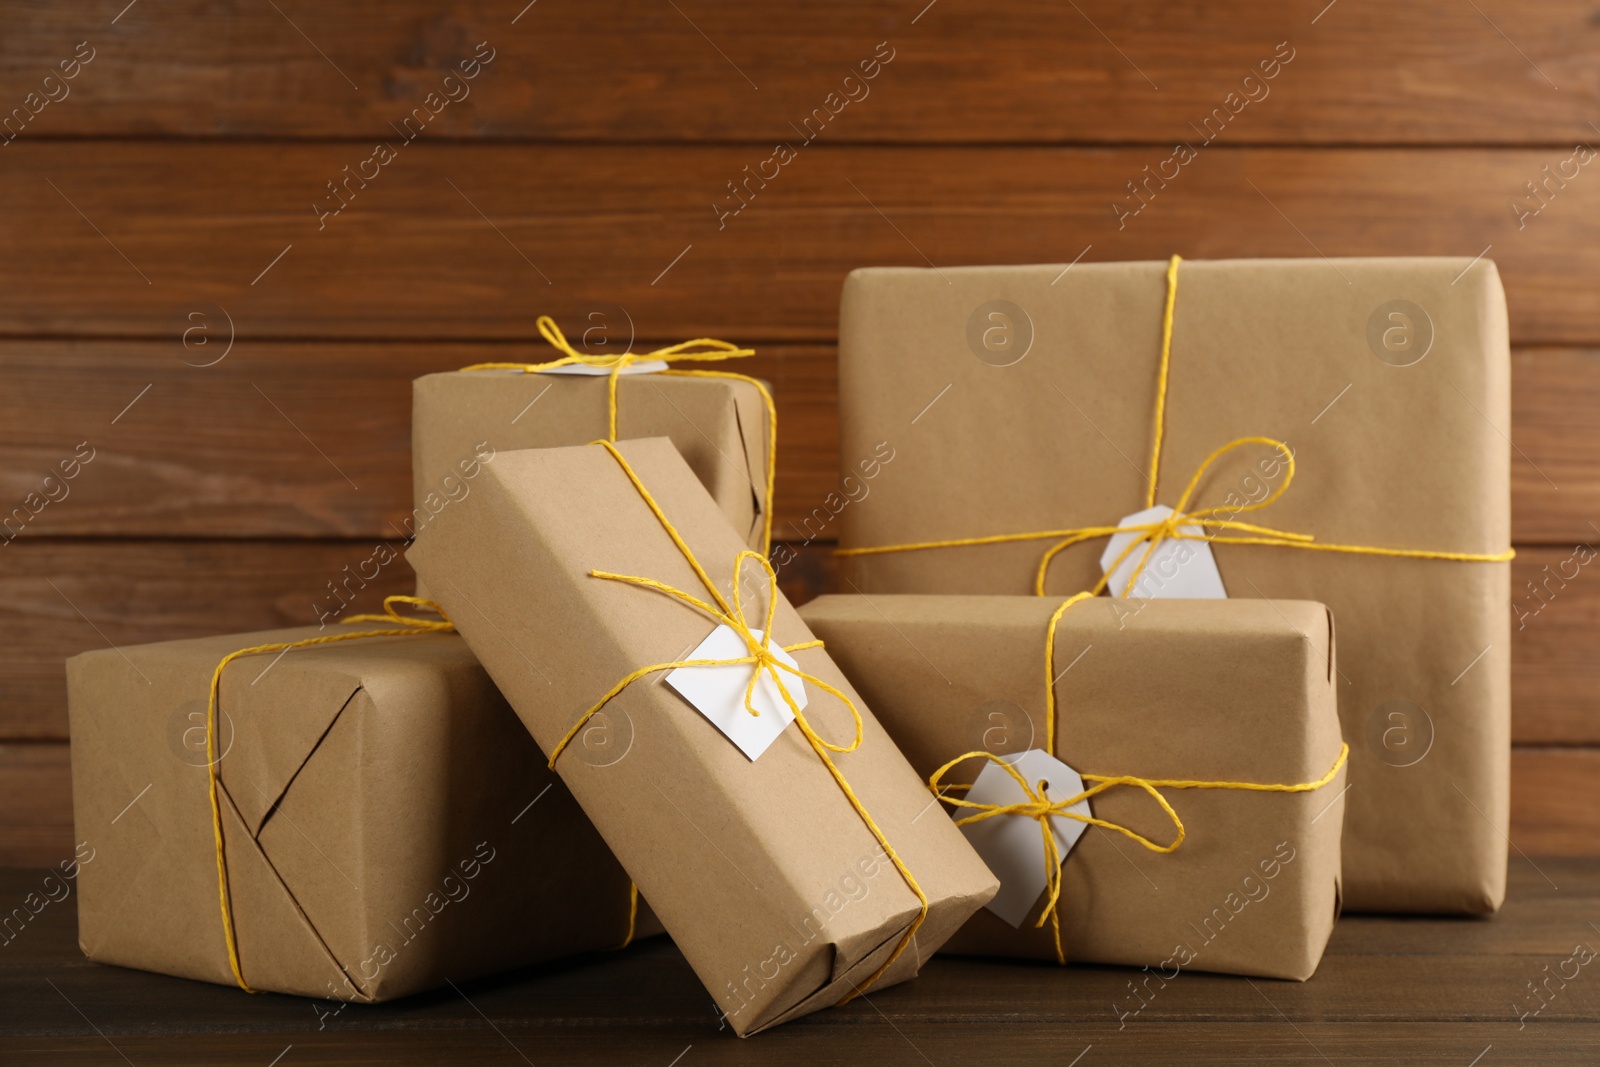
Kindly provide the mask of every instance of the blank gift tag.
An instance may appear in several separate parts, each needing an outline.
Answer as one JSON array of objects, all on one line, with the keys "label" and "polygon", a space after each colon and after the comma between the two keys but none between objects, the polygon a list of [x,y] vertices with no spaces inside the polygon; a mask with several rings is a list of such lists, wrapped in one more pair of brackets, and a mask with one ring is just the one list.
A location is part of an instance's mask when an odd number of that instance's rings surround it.
[{"label": "blank gift tag", "polygon": [[[1209,544],[1203,541],[1166,538],[1155,548],[1140,575],[1131,596],[1143,598],[1179,598],[1226,599],[1227,595]],[[1149,547],[1148,542],[1139,544],[1114,571],[1108,584],[1111,594],[1120,598]],[[1103,573],[1139,535],[1130,532],[1115,534],[1109,540],[1100,562]],[[1141,525],[1163,521],[1174,513],[1163,504],[1123,517],[1118,526]],[[1197,525],[1184,525],[1179,529],[1188,535],[1203,536],[1203,529]]]},{"label": "blank gift tag", "polygon": [[[761,671],[750,702],[761,714],[752,716],[744,704],[745,693],[755,664],[730,664],[715,666],[680,667],[668,673],[664,680],[735,744],[752,761],[756,760],[794,719],[769,671]],[[751,655],[740,635],[726,625],[719,625],[702,643],[682,659],[737,659]],[[784,688],[799,708],[804,709],[808,698],[803,680],[779,670]],[[776,644],[770,649],[778,660],[798,670],[798,663]],[[760,641],[763,631],[751,629],[751,633]]]},{"label": "blank gift tag", "polygon": [[[612,368],[579,363],[544,369],[538,373],[597,376],[607,376],[611,374]],[[668,368],[668,364],[661,360],[643,360],[625,366],[620,372],[622,376],[660,372]]]},{"label": "blank gift tag", "polygon": [[[1023,815],[998,815],[962,826],[961,831],[1000,882],[1000,889],[986,908],[1015,928],[1030,914],[1047,885],[1046,852],[1038,819]],[[1081,775],[1043,750],[1035,749],[1003,758],[1037,788],[1040,781],[1048,783],[1043,794],[1055,803],[1083,792]],[[988,761],[964,799],[980,804],[1002,806],[1029,801],[1028,797],[1004,768]],[[1087,824],[1059,815],[1049,818],[1060,858],[1064,860]],[[1066,810],[1085,816],[1092,814],[1086,798]],[[977,814],[974,808],[956,807],[952,814],[955,819]]]}]

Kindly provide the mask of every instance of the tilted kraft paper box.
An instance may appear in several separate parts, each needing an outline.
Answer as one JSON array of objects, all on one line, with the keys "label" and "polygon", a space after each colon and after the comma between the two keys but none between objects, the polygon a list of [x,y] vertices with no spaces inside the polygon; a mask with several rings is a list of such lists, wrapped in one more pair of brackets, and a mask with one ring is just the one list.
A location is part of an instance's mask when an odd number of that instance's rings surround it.
[{"label": "tilted kraft paper box", "polygon": [[[995,891],[995,880],[947,818],[918,818],[930,801],[923,784],[842,676],[755,560],[746,559],[739,594],[732,590],[738,558],[746,545],[669,442],[660,438],[606,445],[500,453],[463,505],[445,510],[416,540],[407,557],[456,624],[636,883],[737,1033],[746,1034],[906,978]],[[773,641],[792,648],[810,703],[752,760],[668,683],[663,665],[679,665],[740,611],[764,633],[771,604]],[[579,759],[562,741],[608,695],[598,711],[622,746],[609,761]],[[732,730],[772,723],[772,707],[759,722],[740,706]],[[845,703],[823,687],[831,686],[859,710],[860,733]],[[692,553],[716,591],[707,588],[690,562]],[[708,610],[696,609],[668,588],[699,599]]]},{"label": "tilted kraft paper box", "polygon": [[[1058,595],[1095,587],[1108,530],[1155,504],[1205,516],[1221,583],[1229,597],[1316,600],[1330,605],[1339,626],[1339,708],[1352,753],[1343,859],[1346,907],[1367,910],[1486,912],[1499,907],[1506,883],[1509,745],[1509,362],[1505,306],[1497,272],[1489,260],[1417,258],[1184,262],[1171,277],[1166,263],[859,270],[847,280],[842,298],[840,359],[843,453],[847,461],[887,437],[898,445],[895,465],[840,517],[844,550],[1026,534],[1022,540],[844,556],[842,575],[861,592],[1031,594],[1045,552],[1080,537],[1049,560],[1045,590]],[[1162,390],[1163,320],[1171,294],[1169,375]],[[1213,452],[1241,438],[1256,438],[1214,458],[1185,502],[1185,489]],[[1161,547],[1203,552],[1200,542],[1167,540]]]},{"label": "tilted kraft paper box", "polygon": [[[458,635],[432,634],[355,640],[235,659],[223,673],[216,740],[227,882],[242,977],[249,987],[341,1001],[385,1000],[487,973],[623,943],[629,931],[630,882]],[[208,688],[219,661],[238,649],[339,633],[338,627],[223,636],[88,652],[67,661],[76,837],[95,851],[78,876],[81,947],[92,960],[234,985],[221,915],[206,745]],[[660,929],[642,910],[639,934]]]},{"label": "tilted kraft paper box", "polygon": [[[1074,603],[1060,617],[1053,646],[1056,710],[1055,757],[1082,775],[1284,785],[1322,783],[1295,793],[1224,788],[1161,788],[1185,830],[1177,849],[1161,855],[1106,827],[1088,826],[1064,860],[1058,915],[1064,960],[1148,967],[1166,978],[1190,969],[1292,979],[1307,979],[1318,965],[1338,912],[1343,775],[1337,772],[1342,748],[1335,704],[1333,623],[1323,605],[1303,602],[1168,600],[1113,601],[1102,596]],[[823,596],[800,609],[915,768],[924,775],[972,750],[1008,757],[1047,747],[1046,635],[1062,598],[962,596]],[[1016,928],[986,908],[946,944],[949,952],[1056,959],[1051,926],[1038,927],[1044,897],[1028,893]],[[1178,837],[1154,797],[1129,783],[1089,798],[1091,816],[1126,827],[1164,848]],[[968,758],[942,777],[943,788],[972,782],[984,763]],[[1024,814],[1001,817],[1028,821],[1024,835],[1037,842],[1039,825]]]}]

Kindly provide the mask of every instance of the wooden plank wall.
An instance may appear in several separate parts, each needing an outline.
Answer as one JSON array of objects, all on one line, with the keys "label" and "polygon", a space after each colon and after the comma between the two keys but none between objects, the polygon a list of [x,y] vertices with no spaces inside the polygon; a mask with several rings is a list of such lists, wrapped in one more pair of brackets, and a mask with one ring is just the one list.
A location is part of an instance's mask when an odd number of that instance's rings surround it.
[{"label": "wooden plank wall", "polygon": [[[852,266],[1322,254],[1487,254],[1507,282],[1515,348],[1513,440],[1517,602],[1513,842],[1528,852],[1600,853],[1599,571],[1582,565],[1600,531],[1600,170],[1589,165],[1600,137],[1600,18],[1578,0],[1234,3],[817,2],[773,7],[721,0],[273,3],[18,0],[0,17],[0,513],[11,513],[66,463],[76,475],[0,546],[0,862],[47,863],[71,852],[62,658],[89,647],[312,621],[327,584],[397,534],[409,506],[408,383],[416,374],[484,359],[531,356],[532,318],[548,310],[572,326],[599,312],[644,342],[711,334],[761,346],[755,370],[776,383],[781,415],[780,518],[792,523],[818,505],[837,479],[834,343],[838,286]],[[1140,205],[1127,188],[1174,150],[1209,138],[1194,161]],[[828,582],[827,546],[813,546],[790,579],[792,595],[811,595]],[[411,580],[395,563],[366,590],[371,604]],[[752,180],[779,141],[794,158]]]}]

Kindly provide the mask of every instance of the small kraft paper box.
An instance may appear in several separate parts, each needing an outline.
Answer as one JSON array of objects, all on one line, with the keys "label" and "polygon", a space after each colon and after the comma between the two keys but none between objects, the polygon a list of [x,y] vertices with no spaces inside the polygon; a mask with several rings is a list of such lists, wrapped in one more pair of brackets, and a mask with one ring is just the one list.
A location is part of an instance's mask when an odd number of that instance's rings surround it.
[{"label": "small kraft paper box", "polygon": [[1352,753],[1343,850],[1345,906],[1353,911],[1493,912],[1504,899],[1509,811],[1509,353],[1504,299],[1495,265],[1486,259],[1378,258],[1127,263],[854,271],[842,296],[840,360],[843,455],[848,459],[882,439],[903,440],[891,473],[841,516],[841,590],[866,593],[1067,594],[1101,588],[1113,595],[1300,599],[1327,603],[1340,625],[1339,710]]},{"label": "small kraft paper box", "polygon": [[[710,339],[689,342],[653,352],[618,356],[592,356],[573,347],[550,318],[542,317],[538,328],[555,351],[550,362],[527,364],[492,364],[417,378],[413,386],[413,452],[414,512],[408,533],[415,536],[436,514],[468,494],[483,464],[502,451],[586,444],[600,438],[667,436],[672,441],[749,547],[765,552],[769,541],[774,411],[767,387],[754,378],[713,368],[720,362],[754,355],[753,351]],[[685,368],[670,367],[668,361],[689,361]]]},{"label": "small kraft paper box", "polygon": [[[971,596],[843,595],[815,599],[800,610],[913,765],[942,794],[955,819],[969,819],[989,805],[1026,800],[996,763],[1009,760],[1035,784],[1045,780],[1054,809],[995,815],[964,826],[1003,884],[999,895],[946,944],[946,952],[1141,966],[1162,983],[1188,969],[1302,980],[1315,972],[1339,910],[1344,749],[1336,709],[1332,620],[1324,606],[1308,602],[1080,599]],[[1058,841],[1059,899],[1052,918],[1040,823],[1048,816]],[[1091,825],[1061,814],[1067,811],[1102,821]],[[1055,677],[1052,709],[1046,679]]]},{"label": "small kraft paper box", "polygon": [[[657,438],[499,454],[470,498],[429,525],[407,554],[659,917],[735,1032],[742,1036],[914,976],[926,958],[994,893],[998,883],[947,818],[919,818],[931,800],[923,784],[779,591],[766,559],[750,551],[668,440]],[[617,743],[610,761],[577,759],[568,740],[598,722]]]},{"label": "small kraft paper box", "polygon": [[[92,960],[212,982],[323,999],[326,1016],[349,1002],[384,1001],[444,984],[583,951],[615,948],[630,938],[631,883],[458,635],[447,633],[365,638],[236,658],[223,669],[216,720],[217,815],[226,859],[220,870],[209,789],[208,699],[213,673],[231,652],[344,633],[336,626],[211,637],[87,652],[67,661],[76,835],[94,852],[79,874],[79,945]],[[637,934],[660,931],[641,904]]]}]

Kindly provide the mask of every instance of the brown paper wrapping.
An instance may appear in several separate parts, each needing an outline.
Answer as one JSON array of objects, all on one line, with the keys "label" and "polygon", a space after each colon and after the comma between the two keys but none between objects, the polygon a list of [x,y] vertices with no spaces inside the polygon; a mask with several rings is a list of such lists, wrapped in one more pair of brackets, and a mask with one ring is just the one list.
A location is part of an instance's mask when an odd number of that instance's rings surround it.
[{"label": "brown paper wrapping", "polygon": [[[1069,607],[1056,631],[1057,758],[1082,773],[1167,778],[1290,783],[1317,781],[1335,764],[1341,748],[1334,684],[1332,620],[1323,605],[1305,602],[1166,600],[1118,601],[1098,597]],[[1066,960],[1146,967],[1170,980],[1174,971],[1191,969],[1302,980],[1314,973],[1338,913],[1343,774],[1318,790],[1295,794],[1213,790],[1165,790],[1188,835],[1175,852],[1159,855],[1110,830],[1089,826],[1065,860],[1059,914]],[[823,596],[800,610],[921,775],[970,750],[1006,755],[1046,746],[1045,638],[1060,598],[971,596]],[[1044,896],[1018,929],[984,909],[947,943],[946,952],[1056,959],[1052,930],[1033,926],[1044,905]],[[1176,837],[1172,825],[1146,793],[1119,787],[1091,799],[1092,813],[1165,845]],[[983,764],[972,759],[944,778],[947,783],[970,783]]]},{"label": "brown paper wrapping", "polygon": [[[556,769],[636,882],[735,1030],[742,1035],[838,1003],[886,962],[919,912],[917,900],[794,723],[753,763],[655,673],[631,684],[605,707],[606,728],[621,749],[598,759],[567,748]],[[500,453],[466,502],[440,514],[407,554],[540,745],[549,752],[595,701],[636,668],[681,659],[714,629],[711,620],[662,593],[590,576],[591,569],[652,578],[705,598],[698,579],[612,456],[598,446]],[[929,800],[919,779],[860,700],[863,744],[834,761],[930,899],[930,911],[914,942],[872,988],[910,978],[933,951],[994,893],[996,881],[947,819],[917,818]],[[667,440],[625,440],[619,447],[724,595],[731,595],[734,561],[744,543]],[[844,706],[813,687],[806,715],[821,737],[847,745],[854,727]],[[794,652],[801,668],[853,695],[825,650]],[[780,592],[774,630],[785,646],[811,639],[808,631]],[[763,618],[768,591],[746,582],[753,620]]]},{"label": "brown paper wrapping", "polygon": [[[227,869],[242,974],[253,988],[341,1001],[383,1001],[474,976],[621,944],[628,928],[629,881],[458,635],[439,634],[356,640],[234,660],[222,677],[218,742]],[[309,628],[168,642],[85,653],[67,661],[76,834],[94,854],[79,873],[79,944],[96,961],[232,985],[222,923],[204,744],[211,673],[224,656],[241,648],[328,634]],[[660,931],[641,904],[638,935]]]},{"label": "brown paper wrapping", "polygon": [[[1492,554],[1509,546],[1509,362],[1505,309],[1497,271],[1488,260],[1410,259],[1185,261],[1179,275],[1158,502],[1172,506],[1209,452],[1239,436],[1264,435],[1288,442],[1299,466],[1292,485],[1277,504],[1238,517],[1335,543]],[[1143,508],[1157,390],[1165,263],[1006,267],[860,270],[848,278],[842,299],[840,365],[844,455],[887,437],[903,442],[891,474],[841,517],[843,548],[1109,524]],[[1217,563],[1230,596],[1317,600],[1330,605],[1340,626],[1339,705],[1352,756],[1344,854],[1346,905],[1361,910],[1488,912],[1503,900],[1507,854],[1509,739],[1509,565],[1346,555],[1276,547],[1216,545]],[[1031,593],[1037,562],[1050,541],[845,558],[842,575],[862,593]],[[1198,507],[1260,497],[1263,449],[1241,449],[1216,466],[1200,489]],[[1047,590],[1065,595],[1098,581],[1102,538],[1071,548],[1056,559]]]},{"label": "brown paper wrapping", "polygon": [[[607,377],[495,370],[430,374],[415,380],[413,387],[413,470],[415,511],[412,534],[475,485],[476,461],[503,451],[585,444],[608,435],[608,382]],[[672,441],[750,548],[763,549],[769,433],[766,405],[755,385],[738,380],[647,373],[619,375],[617,386],[618,434],[622,437],[666,436]]]}]

